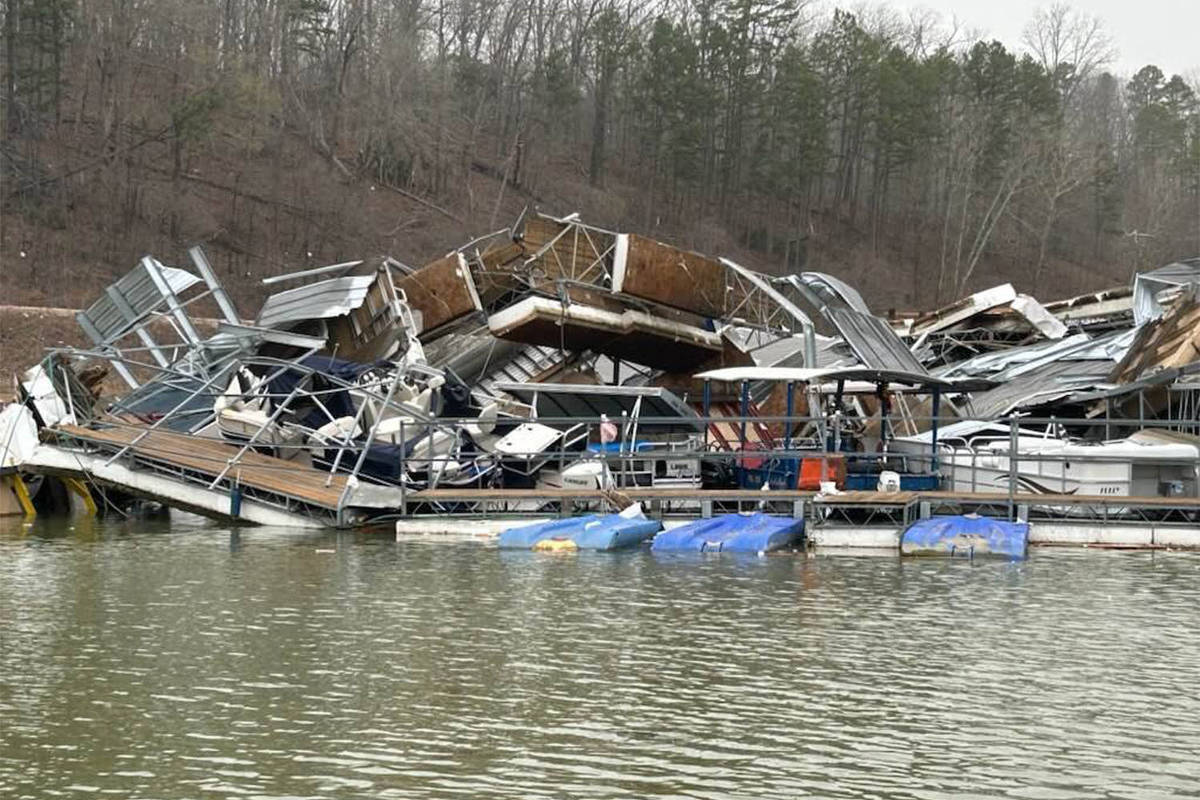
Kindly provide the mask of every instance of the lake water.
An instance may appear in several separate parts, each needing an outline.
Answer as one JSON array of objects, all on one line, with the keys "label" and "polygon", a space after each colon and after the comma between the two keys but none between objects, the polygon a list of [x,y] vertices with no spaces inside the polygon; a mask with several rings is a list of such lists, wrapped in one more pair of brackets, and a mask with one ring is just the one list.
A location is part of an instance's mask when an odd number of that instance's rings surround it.
[{"label": "lake water", "polygon": [[387,535],[221,529],[191,518],[120,523],[0,518],[0,797],[241,798],[677,797],[702,798],[1174,798],[1200,795],[1200,555],[1040,549],[1024,564],[825,556],[662,558],[643,552],[616,554],[510,554],[480,541],[395,540]]}]

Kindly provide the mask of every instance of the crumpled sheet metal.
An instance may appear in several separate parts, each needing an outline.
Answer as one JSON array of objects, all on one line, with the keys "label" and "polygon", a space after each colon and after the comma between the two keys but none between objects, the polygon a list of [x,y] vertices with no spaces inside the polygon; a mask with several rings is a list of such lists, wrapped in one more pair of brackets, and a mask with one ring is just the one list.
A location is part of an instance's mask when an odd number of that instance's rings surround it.
[{"label": "crumpled sheet metal", "polygon": [[1158,300],[1158,294],[1163,291],[1178,287],[1200,284],[1200,257],[1173,263],[1149,272],[1139,273],[1135,276],[1133,290],[1133,310],[1135,326],[1140,326],[1147,321],[1160,318],[1165,310]]}]

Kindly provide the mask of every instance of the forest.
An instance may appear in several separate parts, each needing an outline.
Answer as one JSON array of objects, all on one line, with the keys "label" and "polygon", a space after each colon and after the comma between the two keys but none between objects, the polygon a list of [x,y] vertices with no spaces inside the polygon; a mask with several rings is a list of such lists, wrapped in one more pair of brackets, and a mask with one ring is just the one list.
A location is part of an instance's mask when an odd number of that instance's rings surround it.
[{"label": "forest", "polygon": [[902,13],[885,5],[837,8],[794,0],[39,0],[3,0],[0,286],[3,302],[78,307],[145,252],[182,265],[185,247],[200,242],[235,295],[255,303],[266,275],[385,252],[417,266],[480,234],[507,226],[526,205],[737,259],[765,271],[823,270],[854,282],[880,310],[928,308],[1004,280],[1045,299],[1127,283],[1133,271],[1200,253],[1200,103],[1196,81],[1146,64],[1131,75],[1113,74],[1115,51],[1102,21],[1065,4],[1047,6],[1028,21],[1021,41],[1001,44],[930,13]]}]

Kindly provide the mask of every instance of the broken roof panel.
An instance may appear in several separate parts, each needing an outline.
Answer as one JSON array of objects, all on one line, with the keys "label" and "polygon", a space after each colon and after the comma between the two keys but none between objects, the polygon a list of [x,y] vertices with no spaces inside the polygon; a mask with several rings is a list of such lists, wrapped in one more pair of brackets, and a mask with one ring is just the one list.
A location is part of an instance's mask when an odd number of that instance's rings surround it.
[{"label": "broken roof panel", "polygon": [[725,267],[717,260],[633,234],[617,235],[612,280],[612,291],[631,295],[707,317],[721,318],[728,309],[729,290]]},{"label": "broken roof panel", "polygon": [[1111,372],[1110,381],[1117,383],[1130,383],[1160,370],[1184,366],[1200,360],[1200,297],[1198,288],[1194,287],[1178,298],[1160,319],[1150,321],[1140,327],[1125,357]]},{"label": "broken roof panel", "polygon": [[1061,340],[1041,341],[1031,344],[988,353],[947,366],[936,373],[943,377],[966,376],[1010,376],[1051,361],[1064,360],[1088,360],[1109,358],[1105,353],[1094,351],[1094,342],[1087,334],[1079,333]]},{"label": "broken roof panel", "polygon": [[396,289],[402,292],[407,303],[414,310],[420,312],[422,323],[420,333],[421,341],[429,341],[446,332],[449,324],[482,310],[482,305],[471,272],[463,255],[458,252],[453,252],[395,280]]},{"label": "broken roof panel", "polygon": [[952,380],[920,373],[859,367],[843,367],[818,369],[798,368],[731,367],[705,371],[694,375],[696,379],[728,382],[761,381],[808,383],[823,383],[840,380],[893,383],[929,389],[957,392],[990,387],[993,383],[985,379]]},{"label": "broken roof panel", "polygon": [[921,374],[926,373],[926,369],[904,343],[884,321],[868,313],[864,313],[848,308],[827,307],[824,314],[832,322],[862,363],[869,368]]},{"label": "broken roof panel", "polygon": [[590,350],[645,365],[678,372],[690,369],[723,350],[722,338],[713,332],[635,310],[614,311],[578,302],[568,302],[532,295],[490,316],[488,326],[493,335],[500,338],[575,351]]},{"label": "broken roof panel", "polygon": [[272,295],[264,303],[255,322],[257,327],[274,328],[310,319],[326,319],[342,316],[361,306],[368,292],[380,273],[368,275],[340,277],[302,286]]},{"label": "broken roof panel", "polygon": [[1015,377],[1005,380],[997,386],[984,392],[974,394],[970,400],[974,415],[982,417],[1003,416],[1027,406],[1038,405],[1067,396],[1073,392],[1093,387],[1104,380],[1109,370],[1109,361],[1063,361],[1059,360],[1040,364],[1036,367]]},{"label": "broken roof panel", "polygon": [[1003,304],[1012,302],[1017,296],[1012,285],[1007,283],[975,293],[952,304],[920,316],[913,321],[908,333],[912,335],[918,335],[940,331],[979,313]]},{"label": "broken roof panel", "polygon": [[[134,329],[136,322],[166,302],[166,298],[157,286],[150,273],[145,258],[137,266],[110,286],[109,290],[84,311],[78,313],[77,318],[83,317],[101,337],[97,344],[114,342]],[[199,278],[184,270],[159,264],[158,268],[171,292],[178,295],[199,282]],[[80,320],[85,329],[88,325]]]},{"label": "broken roof panel", "polygon": [[1033,297],[1020,293],[1010,304],[1011,309],[1020,315],[1036,330],[1049,339],[1061,339],[1066,335],[1067,329],[1066,325],[1058,319]]},{"label": "broken roof panel", "polygon": [[[769,367],[782,366],[803,366],[805,342],[802,335],[773,336],[758,329],[739,327],[730,327],[723,332],[738,348],[748,354],[757,366]],[[815,334],[817,360],[814,366],[825,367],[854,360],[852,356],[844,355],[841,350],[849,348],[841,338]]]},{"label": "broken roof panel", "polygon": [[623,414],[632,416],[635,412],[644,418],[660,420],[652,424],[657,429],[671,424],[664,420],[678,420],[677,426],[694,430],[703,430],[704,426],[693,409],[668,388],[640,386],[605,386],[582,384],[511,383],[496,383],[496,390],[510,394],[526,404],[535,405],[539,418],[596,418],[603,414],[619,419]]},{"label": "broken roof panel", "polygon": [[829,274],[817,272],[805,272],[798,275],[798,280],[828,306],[833,307],[845,306],[852,310],[865,314],[871,314],[869,308],[859,293],[847,283]]},{"label": "broken roof panel", "polygon": [[1135,275],[1133,290],[1133,310],[1135,325],[1139,326],[1147,321],[1161,317],[1165,309],[1159,301],[1159,293],[1177,287],[1200,284],[1200,258],[1194,258],[1166,265],[1158,269]]}]

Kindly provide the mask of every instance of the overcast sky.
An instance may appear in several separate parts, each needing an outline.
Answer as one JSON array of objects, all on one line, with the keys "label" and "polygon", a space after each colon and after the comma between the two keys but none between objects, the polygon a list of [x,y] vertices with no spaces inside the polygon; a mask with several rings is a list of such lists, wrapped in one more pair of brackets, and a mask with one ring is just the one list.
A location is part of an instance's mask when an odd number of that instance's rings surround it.
[{"label": "overcast sky", "polygon": [[[1119,51],[1118,58],[1110,69],[1119,74],[1130,75],[1146,64],[1155,64],[1168,75],[1179,73],[1192,80],[1200,79],[1200,0],[1075,0],[1071,5],[1076,9],[1100,18]],[[986,37],[997,39],[1010,48],[1018,48],[1023,28],[1038,8],[1049,6],[1048,0],[892,0],[888,4],[900,11],[916,8],[936,10],[947,22],[954,15],[964,27],[981,31]],[[846,2],[843,7],[853,7],[854,3]]]}]

